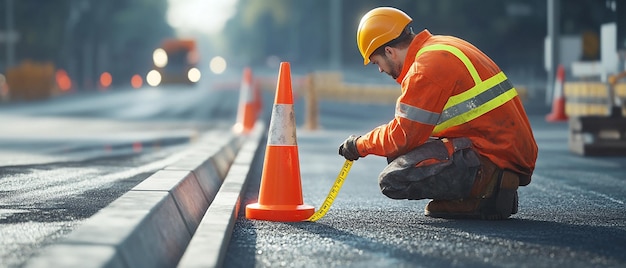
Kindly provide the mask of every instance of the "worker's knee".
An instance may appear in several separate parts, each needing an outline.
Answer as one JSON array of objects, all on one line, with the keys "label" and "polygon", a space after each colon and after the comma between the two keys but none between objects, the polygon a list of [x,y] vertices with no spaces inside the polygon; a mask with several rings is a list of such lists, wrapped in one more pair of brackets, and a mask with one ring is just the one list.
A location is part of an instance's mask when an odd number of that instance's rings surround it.
[{"label": "worker's knee", "polygon": [[471,144],[465,147],[461,146],[455,146],[451,153],[442,140],[435,140],[427,143],[406,154],[394,159],[383,171],[379,177],[379,185],[383,194],[393,199],[423,199],[427,198],[448,199],[465,198],[469,193],[480,165],[477,153],[471,148]]}]

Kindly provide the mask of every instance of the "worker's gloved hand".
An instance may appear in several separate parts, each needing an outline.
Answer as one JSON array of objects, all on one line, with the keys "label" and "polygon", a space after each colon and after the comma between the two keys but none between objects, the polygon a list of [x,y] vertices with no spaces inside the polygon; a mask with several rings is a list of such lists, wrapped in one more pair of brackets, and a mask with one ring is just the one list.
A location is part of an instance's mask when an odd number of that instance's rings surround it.
[{"label": "worker's gloved hand", "polygon": [[340,145],[339,150],[339,155],[343,156],[346,159],[352,161],[357,160],[360,156],[356,146],[356,143],[357,139],[361,136],[352,135],[349,137]]}]

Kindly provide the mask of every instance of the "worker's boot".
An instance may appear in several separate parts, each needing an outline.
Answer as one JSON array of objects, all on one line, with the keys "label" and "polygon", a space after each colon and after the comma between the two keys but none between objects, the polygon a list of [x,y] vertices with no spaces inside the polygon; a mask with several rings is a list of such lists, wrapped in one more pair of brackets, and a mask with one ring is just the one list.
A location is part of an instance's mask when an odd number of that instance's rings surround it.
[{"label": "worker's boot", "polygon": [[482,164],[468,198],[453,200],[433,200],[428,203],[425,208],[425,215],[438,218],[468,218],[490,220],[494,220],[507,219],[511,215],[517,213],[518,207],[518,198],[517,189],[519,185],[519,178],[517,174],[499,169],[495,164],[485,158],[481,158]]}]

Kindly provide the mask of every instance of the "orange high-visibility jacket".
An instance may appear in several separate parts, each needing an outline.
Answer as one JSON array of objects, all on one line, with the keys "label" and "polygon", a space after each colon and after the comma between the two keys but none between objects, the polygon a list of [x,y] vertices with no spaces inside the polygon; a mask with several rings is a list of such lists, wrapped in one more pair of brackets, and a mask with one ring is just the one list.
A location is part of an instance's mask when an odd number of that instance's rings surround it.
[{"label": "orange high-visibility jacket", "polygon": [[434,36],[425,30],[416,35],[409,47],[402,71],[396,82],[401,83],[402,91],[396,103],[396,112],[393,120],[374,129],[357,140],[357,148],[361,156],[371,154],[393,158],[402,155],[423,144],[431,137],[469,137],[478,153],[486,157],[501,168],[530,176],[534,169],[537,156],[537,146],[526,113],[514,87],[494,62],[476,47],[461,39],[449,36]]}]

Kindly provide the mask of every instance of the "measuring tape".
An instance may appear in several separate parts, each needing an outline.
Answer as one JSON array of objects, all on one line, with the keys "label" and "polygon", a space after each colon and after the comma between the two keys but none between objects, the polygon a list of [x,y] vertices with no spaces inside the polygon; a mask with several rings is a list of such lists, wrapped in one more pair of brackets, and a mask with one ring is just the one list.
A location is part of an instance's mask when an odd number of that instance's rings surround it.
[{"label": "measuring tape", "polygon": [[315,212],[312,216],[311,216],[306,220],[309,221],[314,222],[322,218],[327,212],[330,208],[341,188],[348,174],[354,161],[346,160],[331,189],[328,195],[319,210]]}]

